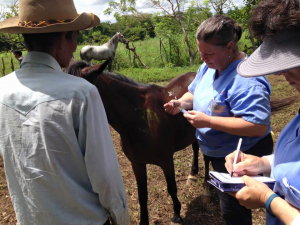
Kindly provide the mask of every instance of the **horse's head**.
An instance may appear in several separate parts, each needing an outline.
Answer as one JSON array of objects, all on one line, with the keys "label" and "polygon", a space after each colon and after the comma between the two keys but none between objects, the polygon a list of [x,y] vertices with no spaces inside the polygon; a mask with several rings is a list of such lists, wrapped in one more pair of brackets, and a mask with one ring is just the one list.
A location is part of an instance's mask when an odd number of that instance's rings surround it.
[{"label": "horse's head", "polygon": [[108,60],[104,62],[104,63],[92,66],[88,63],[85,61],[80,61],[73,64],[65,70],[66,72],[72,75],[84,78],[85,79],[88,81],[93,84],[96,82],[96,78],[102,73],[108,64],[109,61]]},{"label": "horse's head", "polygon": [[119,32],[117,32],[119,37],[119,42],[124,43],[122,44],[126,44],[130,42],[128,41],[127,41],[123,35]]}]

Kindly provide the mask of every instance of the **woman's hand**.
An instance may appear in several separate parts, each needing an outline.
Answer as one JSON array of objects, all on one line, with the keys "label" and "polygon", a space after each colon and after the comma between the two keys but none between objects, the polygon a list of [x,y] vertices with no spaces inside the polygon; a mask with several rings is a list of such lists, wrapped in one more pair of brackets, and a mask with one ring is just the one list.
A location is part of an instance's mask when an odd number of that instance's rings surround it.
[{"label": "woman's hand", "polygon": [[165,111],[170,114],[173,115],[174,115],[180,112],[179,106],[180,108],[181,106],[181,102],[178,100],[174,100],[176,99],[172,100],[169,102],[165,104],[164,105]]},{"label": "woman's hand", "polygon": [[226,156],[225,159],[226,160],[225,165],[226,168],[229,173],[234,172],[233,176],[252,175],[257,175],[263,173],[270,173],[271,171],[271,166],[267,158],[254,156],[240,152],[237,161],[237,163],[233,169],[233,164],[235,156],[237,151],[234,151],[234,152]]},{"label": "woman's hand", "polygon": [[269,197],[274,193],[267,185],[252,178],[247,176],[243,176],[242,179],[245,183],[246,186],[244,187],[239,191],[235,193],[228,193],[237,199],[241,205],[247,207],[245,208],[252,209],[261,208],[265,207],[266,202]]},{"label": "woman's hand", "polygon": [[189,114],[184,114],[184,116],[188,121],[190,124],[196,128],[210,127],[209,126],[210,120],[210,116],[207,115],[201,112],[192,110],[193,111],[188,111]]}]

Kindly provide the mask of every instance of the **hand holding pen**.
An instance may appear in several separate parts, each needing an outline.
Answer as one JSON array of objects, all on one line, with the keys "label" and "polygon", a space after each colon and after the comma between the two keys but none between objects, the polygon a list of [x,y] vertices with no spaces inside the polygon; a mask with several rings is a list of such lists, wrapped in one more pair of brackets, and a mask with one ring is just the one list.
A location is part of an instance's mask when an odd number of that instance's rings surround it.
[{"label": "hand holding pen", "polygon": [[242,141],[242,138],[240,138],[238,143],[236,153],[233,164],[233,169],[231,173],[231,177],[232,177],[234,173],[234,169],[236,165],[237,160],[239,155],[240,150]]},{"label": "hand holding pen", "polygon": [[267,174],[271,172],[271,166],[269,162],[266,157],[259,157],[241,152],[239,151],[234,151],[234,152],[230,154],[225,157],[226,163],[225,161],[225,166],[228,172],[233,175],[234,174],[241,176],[245,175],[254,176],[259,174],[266,173]]}]

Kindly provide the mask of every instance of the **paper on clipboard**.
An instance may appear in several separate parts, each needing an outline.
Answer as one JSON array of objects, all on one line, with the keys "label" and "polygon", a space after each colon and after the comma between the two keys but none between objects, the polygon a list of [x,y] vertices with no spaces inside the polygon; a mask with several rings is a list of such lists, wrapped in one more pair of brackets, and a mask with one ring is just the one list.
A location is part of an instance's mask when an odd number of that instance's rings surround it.
[{"label": "paper on clipboard", "polygon": [[[210,171],[209,174],[210,175],[212,179],[208,181],[211,184],[223,192],[235,192],[239,190],[243,187],[246,186],[241,178],[242,177],[231,177],[230,174],[226,173],[221,173],[213,171]],[[269,177],[259,176],[251,176],[252,178],[264,183],[272,189],[275,183],[275,180]]]}]

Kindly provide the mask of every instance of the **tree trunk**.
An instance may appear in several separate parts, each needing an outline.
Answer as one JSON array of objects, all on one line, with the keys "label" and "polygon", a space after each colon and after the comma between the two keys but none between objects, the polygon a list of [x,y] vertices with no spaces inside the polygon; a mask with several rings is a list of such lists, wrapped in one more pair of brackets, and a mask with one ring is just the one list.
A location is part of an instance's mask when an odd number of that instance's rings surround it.
[{"label": "tree trunk", "polygon": [[135,49],[137,48],[132,44],[133,48],[130,48],[129,45],[129,41],[126,45],[126,48],[131,51],[133,51],[134,55],[133,63],[135,67],[135,58],[137,58],[142,65],[147,69],[149,68],[141,61],[141,60],[138,54],[137,54]]},{"label": "tree trunk", "polygon": [[160,54],[161,60],[164,66],[164,63],[162,55],[162,41],[160,37]]}]

